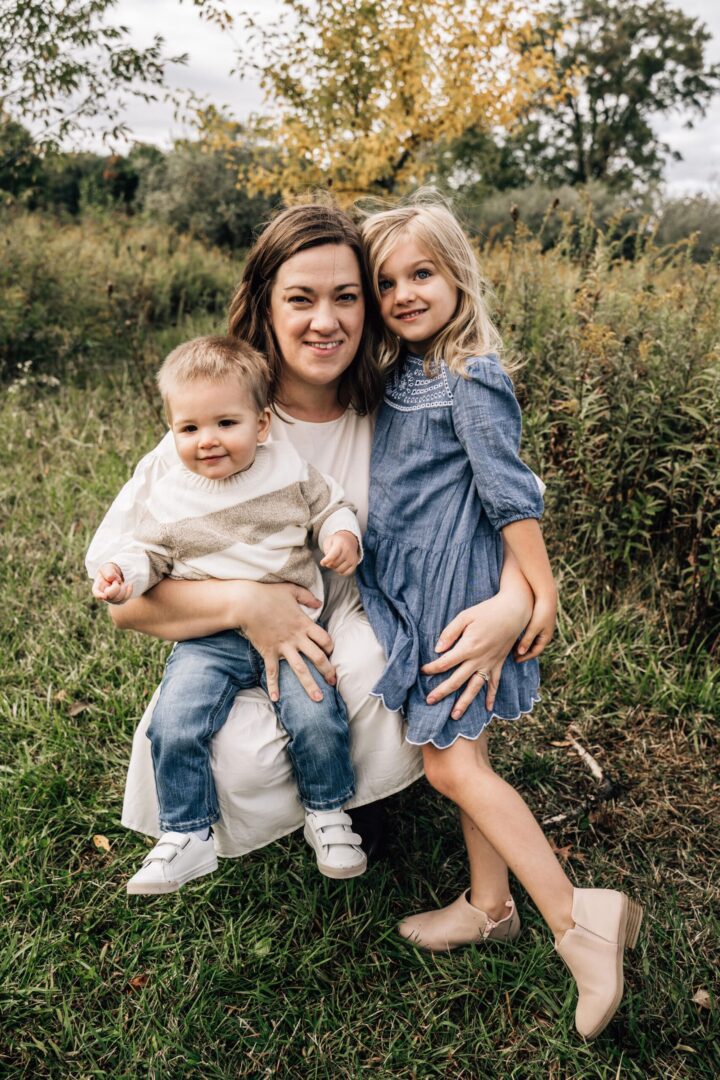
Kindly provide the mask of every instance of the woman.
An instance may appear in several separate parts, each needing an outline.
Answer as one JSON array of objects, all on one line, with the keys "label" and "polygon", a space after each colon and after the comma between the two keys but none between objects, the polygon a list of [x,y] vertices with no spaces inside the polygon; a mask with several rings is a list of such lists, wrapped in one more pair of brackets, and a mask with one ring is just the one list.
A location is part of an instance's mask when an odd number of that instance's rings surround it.
[{"label": "woman", "polygon": [[[366,527],[372,412],[381,395],[382,380],[374,359],[378,323],[359,233],[349,216],[332,206],[311,204],[287,208],[266,227],[251,251],[230,309],[229,330],[268,356],[272,372],[273,438],[290,440],[302,456],[341,483]],[[142,597],[110,610],[115,624],[174,641],[239,627],[264,657],[271,689],[276,679],[279,658],[286,659],[309,692],[314,686],[302,657],[307,656],[328,679],[335,677],[349,715],[357,791],[354,806],[364,806],[402,789],[422,774],[419,752],[404,741],[401,718],[368,694],[384,668],[384,658],[361,608],[354,580],[331,575],[326,583],[325,629],[305,616],[299,604],[317,604],[309,592],[289,584],[164,580]],[[239,693],[229,719],[213,741],[212,760],[222,819],[214,828],[218,853],[239,856],[285,835],[302,823],[283,734],[268,701],[260,690]],[[434,694],[438,699],[462,689],[457,705],[462,713],[486,683],[480,671],[488,672],[487,703],[492,706],[502,663],[531,615],[532,593],[513,560],[507,557],[498,596],[458,614],[443,632],[431,673],[450,673]],[[153,701],[135,733],[122,823],[141,832],[159,835],[149,742],[145,736]],[[485,900],[507,891],[507,869],[467,819],[462,820],[472,870],[471,904],[486,911]],[[168,436],[141,462],[118,503],[118,512],[131,515],[142,501],[145,482],[174,463],[174,448]],[[103,559],[103,529],[95,536],[89,557]],[[473,923],[468,940],[478,932]]]}]

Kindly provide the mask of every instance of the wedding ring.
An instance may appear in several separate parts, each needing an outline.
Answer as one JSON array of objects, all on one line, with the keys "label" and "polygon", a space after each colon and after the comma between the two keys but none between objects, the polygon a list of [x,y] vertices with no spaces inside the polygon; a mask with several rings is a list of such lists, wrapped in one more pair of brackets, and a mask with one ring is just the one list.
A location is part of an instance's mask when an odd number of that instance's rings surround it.
[{"label": "wedding ring", "polygon": [[483,679],[485,683],[489,683],[489,677],[487,673],[481,670],[477,670],[476,673],[479,676]]}]

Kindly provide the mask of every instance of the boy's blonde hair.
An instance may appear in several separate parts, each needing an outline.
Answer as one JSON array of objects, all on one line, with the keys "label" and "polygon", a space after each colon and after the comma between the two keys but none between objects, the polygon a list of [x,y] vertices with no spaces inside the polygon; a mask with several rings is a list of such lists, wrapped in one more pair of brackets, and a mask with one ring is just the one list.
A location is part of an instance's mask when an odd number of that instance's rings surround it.
[{"label": "boy's blonde hair", "polygon": [[259,413],[267,406],[270,374],[267,362],[264,356],[246,343],[236,338],[227,336],[204,336],[182,343],[168,355],[158,371],[157,380],[167,418],[171,420],[168,400],[173,388],[179,385],[200,381],[218,382],[235,377],[250,396]]},{"label": "boy's blonde hair", "polygon": [[[438,335],[425,357],[425,374],[437,373],[441,360],[453,371],[463,375],[465,359],[501,350],[501,339],[489,316],[485,300],[489,288],[480,273],[476,256],[460,224],[448,205],[437,192],[428,189],[419,191],[410,201],[369,214],[362,225],[373,288],[380,304],[379,275],[380,268],[400,241],[410,236],[424,248],[441,274],[458,289],[458,303],[452,319]],[[398,360],[401,348],[399,339],[386,330],[380,356],[381,367],[388,369]]]}]

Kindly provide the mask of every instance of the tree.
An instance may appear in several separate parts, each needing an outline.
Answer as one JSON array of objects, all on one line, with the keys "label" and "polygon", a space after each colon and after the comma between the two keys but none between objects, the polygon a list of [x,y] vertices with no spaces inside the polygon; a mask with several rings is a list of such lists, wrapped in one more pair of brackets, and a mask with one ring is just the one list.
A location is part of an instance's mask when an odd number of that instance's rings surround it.
[{"label": "tree", "polygon": [[0,190],[16,197],[33,188],[41,170],[41,165],[33,138],[28,130],[20,124],[0,114]]},{"label": "tree", "polygon": [[164,221],[181,232],[189,232],[208,243],[238,248],[251,246],[260,225],[270,217],[279,200],[263,195],[249,196],[238,183],[237,177],[263,149],[255,146],[251,135],[239,123],[231,126],[233,149],[231,153],[214,151],[203,142],[178,141],[172,150],[158,158],[142,171],[137,199],[139,206],[154,220]]},{"label": "tree", "polygon": [[[541,43],[533,40],[535,3],[509,0],[363,0],[348,5],[347,0],[282,0],[282,17],[269,25],[249,22],[249,44],[240,67],[254,67],[272,110],[264,128],[268,142],[277,148],[276,165],[256,168],[249,179],[260,189],[292,193],[309,186],[328,185],[345,202],[367,192],[390,193],[421,182],[432,165],[432,147],[473,127],[511,124],[529,100],[541,100],[555,85],[555,75],[547,70],[547,55]],[[212,133],[216,145],[223,145],[222,131]]]},{"label": "tree", "polygon": [[682,156],[662,141],[652,126],[657,114],[685,112],[691,127],[693,116],[703,115],[720,85],[720,65],[706,63],[705,49],[711,35],[703,23],[661,0],[555,0],[530,41],[535,50],[539,45],[565,91],[552,105],[539,100],[516,128],[502,141],[507,160],[529,180],[541,180],[553,185],[586,183],[598,179],[618,188],[660,180],[667,157],[678,159]]},{"label": "tree", "polygon": [[85,129],[89,122],[101,119],[101,134],[115,138],[128,130],[120,119],[124,101],[129,95],[152,102],[162,86],[167,65],[186,61],[184,56],[166,57],[163,38],[157,35],[148,47],[139,50],[129,45],[128,27],[110,25],[105,18],[117,0],[0,0],[0,118],[18,120],[28,127],[40,149],[56,148],[69,137]]}]

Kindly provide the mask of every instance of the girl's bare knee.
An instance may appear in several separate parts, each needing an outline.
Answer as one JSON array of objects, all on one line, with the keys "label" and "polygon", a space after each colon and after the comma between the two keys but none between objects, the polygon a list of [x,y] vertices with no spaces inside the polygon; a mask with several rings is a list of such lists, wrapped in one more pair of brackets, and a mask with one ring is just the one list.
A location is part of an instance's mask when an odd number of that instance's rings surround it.
[{"label": "girl's bare knee", "polygon": [[439,750],[432,746],[423,747],[424,768],[426,777],[431,786],[447,797],[457,802],[457,797],[471,785],[476,786],[482,782],[482,776],[493,772],[488,760],[478,752],[475,744],[464,740],[466,746],[458,747],[458,743],[445,750]]},{"label": "girl's bare knee", "polygon": [[439,750],[433,747],[424,748],[424,765],[426,778],[433,788],[453,800],[456,792],[462,789],[464,768],[460,767],[456,757],[447,750]]}]

